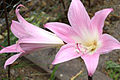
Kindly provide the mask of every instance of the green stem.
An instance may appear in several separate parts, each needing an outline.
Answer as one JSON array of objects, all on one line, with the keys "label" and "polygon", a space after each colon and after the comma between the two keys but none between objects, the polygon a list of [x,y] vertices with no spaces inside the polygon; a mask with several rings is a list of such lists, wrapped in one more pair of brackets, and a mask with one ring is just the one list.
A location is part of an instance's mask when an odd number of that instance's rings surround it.
[{"label": "green stem", "polygon": [[50,80],[55,80],[55,72],[57,71],[59,64],[55,66],[52,73],[50,77]]}]

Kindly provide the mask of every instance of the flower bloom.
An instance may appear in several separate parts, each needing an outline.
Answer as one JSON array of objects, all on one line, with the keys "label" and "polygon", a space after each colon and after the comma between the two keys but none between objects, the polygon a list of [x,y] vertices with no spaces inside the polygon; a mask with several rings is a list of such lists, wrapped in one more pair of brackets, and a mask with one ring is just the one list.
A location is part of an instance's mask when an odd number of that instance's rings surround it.
[{"label": "flower bloom", "polygon": [[29,23],[19,14],[19,10],[18,8],[22,6],[23,7],[24,7],[23,5],[19,5],[16,9],[16,14],[19,21],[20,22],[16,21],[13,20],[11,26],[11,30],[14,35],[19,39],[16,44],[14,44],[10,46],[4,48],[0,51],[0,55],[2,53],[8,53],[15,52],[13,53],[19,52],[19,53],[12,56],[5,62],[4,68],[6,68],[7,65],[11,64],[19,57],[29,53],[30,52],[35,50],[40,49],[48,48],[58,46],[63,44],[63,41],[60,39],[54,34],[44,30]]},{"label": "flower bloom", "polygon": [[118,41],[113,37],[108,34],[103,34],[102,35],[103,31],[104,22],[107,16],[113,9],[109,8],[101,10],[95,13],[91,20],[86,10],[80,0],[72,0],[68,13],[68,19],[71,25],[71,26],[68,25],[63,23],[57,22],[52,22],[45,24],[45,27],[51,30],[52,31],[65,42],[67,43],[66,45],[62,46],[60,50],[58,52],[52,64],[56,64],[71,60],[72,59],[80,57],[83,59],[86,65],[86,67],[88,71],[88,75],[91,76],[92,76],[96,69],[98,64],[100,54],[108,53],[108,52],[113,50],[116,49],[120,49],[120,45],[119,41]]}]

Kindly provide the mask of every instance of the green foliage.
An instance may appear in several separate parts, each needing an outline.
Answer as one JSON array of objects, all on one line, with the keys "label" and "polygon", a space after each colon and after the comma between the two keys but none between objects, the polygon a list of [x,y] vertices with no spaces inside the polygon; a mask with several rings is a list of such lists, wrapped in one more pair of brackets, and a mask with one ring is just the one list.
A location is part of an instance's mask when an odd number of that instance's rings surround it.
[{"label": "green foliage", "polygon": [[106,69],[108,73],[108,74],[112,79],[116,80],[120,80],[120,64],[118,64],[112,61],[108,61],[106,64]]},{"label": "green foliage", "polygon": [[17,68],[21,68],[29,66],[32,66],[36,64],[30,64],[29,62],[29,64],[25,62],[21,62],[23,63],[19,62],[21,63],[15,65],[10,68],[16,69]]},{"label": "green foliage", "polygon": [[[12,44],[16,43],[17,39],[13,34],[14,33],[10,32],[10,44]],[[7,43],[8,40],[7,35],[3,42],[0,43],[0,45],[2,45],[4,47],[8,46],[8,41]],[[0,55],[4,56],[7,56],[9,54],[0,54]],[[3,47],[0,47],[0,51],[2,48]],[[5,31],[5,33],[6,33],[6,32]]]},{"label": "green foliage", "polygon": [[[17,78],[16,76],[16,80],[22,80],[22,77],[18,76]],[[2,80],[8,80],[8,78],[2,78]],[[11,78],[11,80],[12,80],[12,79]]]},{"label": "green foliage", "polygon": [[[13,34],[14,33],[10,32],[10,43],[12,44],[16,43],[17,39]],[[8,42],[7,42],[8,40],[7,36],[6,36],[3,42],[0,43],[0,45],[4,46],[4,47],[8,46]],[[7,33],[6,31],[5,34]],[[1,49],[1,48],[0,47],[0,49]]]},{"label": "green foliage", "polygon": [[33,24],[33,25],[40,26],[40,27],[43,26],[44,23],[48,21],[49,17],[46,13],[45,15],[45,12],[40,12],[40,14],[37,13],[39,12],[35,12],[31,14],[33,15],[27,18],[24,18],[29,22]]},{"label": "green foliage", "polygon": [[22,80],[22,77],[19,76],[15,79],[18,80]]},{"label": "green foliage", "polygon": [[55,80],[55,73],[57,70],[59,66],[59,64],[55,66],[51,75],[49,80]]},{"label": "green foliage", "polygon": [[22,68],[29,65],[25,64],[27,63],[21,62],[23,63],[17,64],[11,67],[15,69],[16,68]]},{"label": "green foliage", "polygon": [[2,80],[8,80],[8,78],[2,78]]},{"label": "green foliage", "polygon": [[[24,19],[26,20],[32,24],[40,27],[44,27],[43,26],[47,21],[51,21],[51,22],[59,20],[61,18],[61,14],[57,14],[57,16],[56,17],[52,17],[43,11],[39,11],[41,12],[36,12],[30,13],[33,15]],[[38,13],[39,13],[39,14],[38,15]]]}]

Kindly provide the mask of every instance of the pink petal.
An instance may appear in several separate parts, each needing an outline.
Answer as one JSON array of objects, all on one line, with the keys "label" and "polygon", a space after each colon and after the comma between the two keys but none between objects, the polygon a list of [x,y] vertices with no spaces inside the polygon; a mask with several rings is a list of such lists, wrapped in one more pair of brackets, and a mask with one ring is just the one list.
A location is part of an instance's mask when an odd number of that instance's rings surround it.
[{"label": "pink petal", "polygon": [[15,12],[16,12],[17,17],[20,22],[22,22],[27,21],[20,15],[19,11],[20,9],[18,8],[22,7],[26,7],[21,4],[19,5],[18,5]]},{"label": "pink petal", "polygon": [[57,44],[63,44],[63,41],[54,34],[44,30],[40,28],[36,27],[31,24],[32,25],[28,25],[29,27],[29,28],[25,26],[25,28],[28,32],[31,36],[32,34],[32,38],[34,38],[40,42],[40,43],[44,43]]},{"label": "pink petal", "polygon": [[32,53],[32,51],[39,51],[37,50],[41,51],[40,50],[51,48],[56,46],[54,45],[47,44],[43,44],[29,43],[20,43],[20,47],[24,50],[24,53],[20,56],[22,56]]},{"label": "pink petal", "polygon": [[110,35],[108,34],[103,34],[102,37],[102,45],[100,49],[97,51],[100,53],[107,53],[115,49],[120,49],[120,42],[116,39]]},{"label": "pink petal", "polygon": [[51,22],[44,25],[44,26],[52,31],[59,37],[64,41],[67,43],[72,43],[76,41],[74,40],[79,40],[79,35],[76,35],[78,34],[74,32],[71,26],[68,25],[63,23],[55,22]]},{"label": "pink petal", "polygon": [[13,52],[11,53],[16,52],[23,52],[23,50],[18,46],[20,45],[15,44],[4,48],[1,50],[0,49],[0,54],[3,53],[10,53]]},{"label": "pink petal", "polygon": [[12,19],[11,30],[16,37],[20,38],[26,36],[31,36],[27,34],[24,28],[24,26],[23,26],[18,22],[13,20]]},{"label": "pink petal", "polygon": [[95,13],[94,17],[91,19],[91,23],[93,27],[93,29],[96,29],[96,27],[98,31],[101,35],[103,31],[104,22],[106,18],[109,14],[112,10],[113,12],[113,9],[111,8],[107,8],[109,9],[104,9],[99,11]]},{"label": "pink petal", "polygon": [[99,59],[99,55],[101,54],[95,54],[95,53],[92,55],[82,55],[81,57],[84,61],[87,69],[88,71],[88,75],[91,76],[93,75],[97,67]]},{"label": "pink petal", "polygon": [[47,34],[51,34],[51,33],[40,28],[29,23],[20,15],[18,7],[19,8],[20,7],[24,7],[24,6],[20,4],[21,5],[18,5],[16,9],[16,13],[17,17],[20,22],[21,25],[25,27],[23,28],[27,31],[26,32],[33,36],[39,37],[40,36],[41,38],[42,35],[47,36]]},{"label": "pink petal", "polygon": [[54,45],[58,45],[56,46],[61,45],[65,44],[63,42],[63,41],[54,35],[55,36],[49,36],[48,34],[48,37],[44,36],[38,37],[25,37],[20,39],[19,42],[20,43],[34,43],[44,45],[42,44],[47,45],[52,45],[50,46]]},{"label": "pink petal", "polygon": [[22,53],[18,53],[20,54],[16,54],[12,56],[8,59],[7,60],[5,63],[4,67],[6,70],[7,65],[9,65],[13,63],[16,59],[20,57]]},{"label": "pink petal", "polygon": [[81,54],[76,52],[75,49],[76,51],[75,46],[75,44],[67,44],[63,46],[62,45],[61,49],[60,49],[55,57],[54,62],[53,60],[52,64],[56,64],[60,63],[71,60],[72,59],[77,58],[81,56]]},{"label": "pink petal", "polygon": [[[20,15],[19,10],[20,10],[19,7],[24,7],[24,6],[20,4],[20,5],[17,6],[16,10],[16,14],[19,21],[22,26],[24,26],[25,31],[30,34],[34,36],[39,36],[40,34],[41,33],[43,32],[43,31],[43,30],[38,27],[35,26],[29,23]],[[46,32],[48,31],[44,31],[44,32]],[[41,30],[42,32],[40,32]],[[43,35],[44,35],[44,34],[43,33]]]},{"label": "pink petal", "polygon": [[82,31],[88,29],[86,30],[90,30],[90,26],[91,28],[90,23],[90,19],[87,12],[85,8],[80,0],[72,0],[71,5],[70,3],[70,7],[68,13],[68,18],[70,23],[72,27],[75,27],[73,29],[79,33],[79,34],[83,34],[81,33]]},{"label": "pink petal", "polygon": [[41,44],[29,43],[22,43],[21,42],[20,47],[26,52],[34,51],[39,49],[39,50],[43,49],[50,48],[55,45],[52,45],[48,44],[50,45],[46,44]]},{"label": "pink petal", "polygon": [[[39,41],[39,43],[43,43],[56,44],[63,44],[63,41],[57,37],[53,34],[40,28],[33,25],[27,22],[19,13],[19,9],[18,8],[24,5],[19,5],[16,9],[16,13],[17,17],[20,22],[21,25],[25,27],[24,28],[27,33],[28,34],[32,36],[28,37],[26,37],[27,40],[26,41],[28,40],[28,42],[31,37],[31,42],[32,40],[33,39]],[[25,40],[25,38],[23,39]]]}]

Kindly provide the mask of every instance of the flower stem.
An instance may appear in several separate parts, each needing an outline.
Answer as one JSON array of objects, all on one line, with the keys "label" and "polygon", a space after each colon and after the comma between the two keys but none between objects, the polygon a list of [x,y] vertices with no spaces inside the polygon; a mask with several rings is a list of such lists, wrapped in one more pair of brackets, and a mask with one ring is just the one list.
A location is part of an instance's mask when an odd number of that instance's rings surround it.
[{"label": "flower stem", "polygon": [[88,80],[93,80],[92,77],[93,76],[88,76]]},{"label": "flower stem", "polygon": [[57,70],[59,66],[59,64],[57,64],[54,68],[52,73],[50,77],[50,80],[55,80],[55,73]]}]

